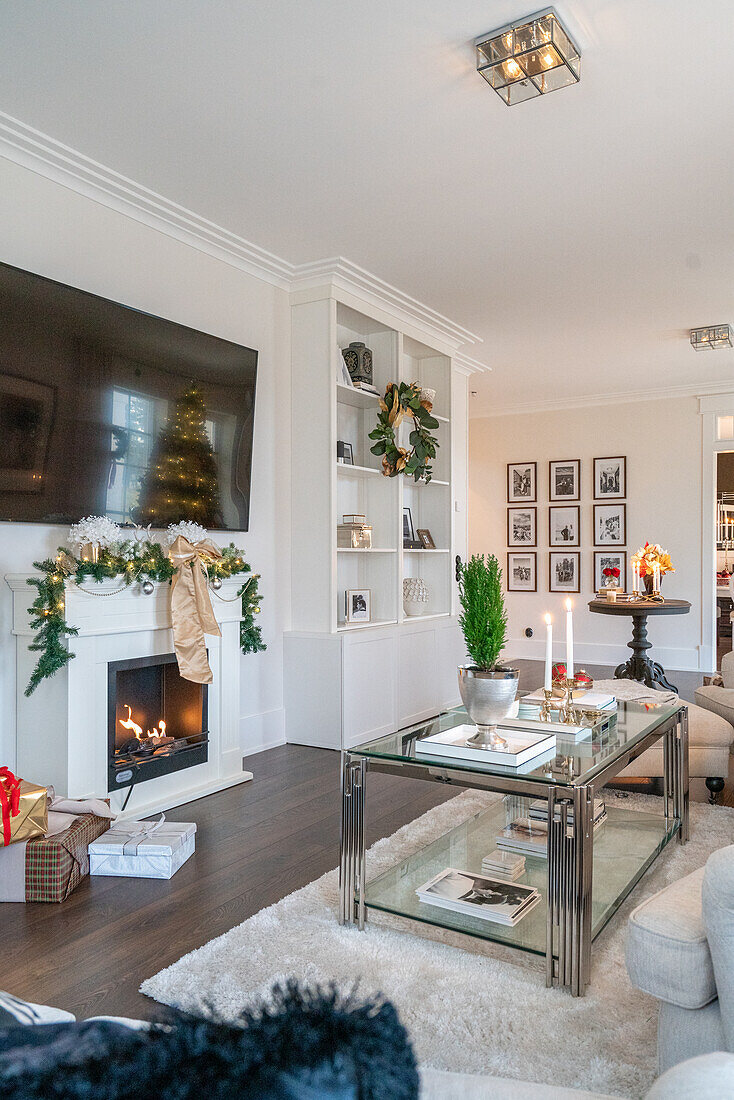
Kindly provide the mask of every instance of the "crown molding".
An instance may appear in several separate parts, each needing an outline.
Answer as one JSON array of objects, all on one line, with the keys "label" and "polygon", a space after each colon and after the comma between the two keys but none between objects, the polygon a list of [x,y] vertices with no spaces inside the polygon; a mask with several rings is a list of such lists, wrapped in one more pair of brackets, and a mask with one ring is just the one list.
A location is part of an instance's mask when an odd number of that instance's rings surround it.
[{"label": "crown molding", "polygon": [[0,156],[50,180],[264,281],[288,292],[313,288],[327,283],[336,289],[355,294],[435,333],[454,347],[481,342],[481,338],[357,265],[341,257],[295,265],[100,163],[0,110]]},{"label": "crown molding", "polygon": [[387,309],[391,314],[430,330],[441,337],[455,347],[482,342],[482,338],[361,267],[341,256],[299,265],[295,267],[291,282],[291,292],[307,292],[327,285],[334,290],[354,294],[366,302]]},{"label": "crown molding", "polygon": [[494,405],[490,411],[470,414],[470,419],[479,419],[503,416],[529,414],[543,412],[564,411],[569,409],[635,403],[641,401],[661,400],[684,397],[692,397],[699,398],[710,394],[726,396],[734,394],[734,385],[720,382],[655,388],[646,390],[584,395],[502,406]]},{"label": "crown molding", "polygon": [[486,373],[492,372],[493,368],[474,359],[458,351],[452,358],[452,365],[459,373],[468,376],[475,374]]}]

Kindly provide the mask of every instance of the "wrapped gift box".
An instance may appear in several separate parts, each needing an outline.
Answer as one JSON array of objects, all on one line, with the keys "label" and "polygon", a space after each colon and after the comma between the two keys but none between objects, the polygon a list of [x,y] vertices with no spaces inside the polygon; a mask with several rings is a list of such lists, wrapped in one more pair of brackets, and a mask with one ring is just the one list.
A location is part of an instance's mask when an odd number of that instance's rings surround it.
[{"label": "wrapped gift box", "polygon": [[17,778],[8,768],[2,767],[0,771],[0,848],[36,837],[43,837],[47,830],[48,822],[47,799],[47,788]]},{"label": "wrapped gift box", "polygon": [[10,845],[7,849],[0,849],[0,901],[29,902],[63,902],[89,873],[88,844],[109,829],[109,818],[86,813],[71,819],[69,827],[50,836],[34,838],[28,841]]},{"label": "wrapped gift box", "polygon": [[163,816],[158,822],[124,820],[116,823],[89,846],[90,874],[94,875],[170,879],[194,852],[196,823],[167,822]]}]

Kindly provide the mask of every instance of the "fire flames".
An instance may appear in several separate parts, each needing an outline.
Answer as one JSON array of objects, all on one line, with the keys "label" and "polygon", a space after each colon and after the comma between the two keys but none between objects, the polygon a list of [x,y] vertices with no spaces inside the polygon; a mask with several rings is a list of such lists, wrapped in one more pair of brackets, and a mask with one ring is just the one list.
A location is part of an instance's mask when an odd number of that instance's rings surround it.
[{"label": "fire flames", "polygon": [[[157,726],[146,731],[146,736],[154,745],[163,744],[173,740],[166,733],[166,722],[162,719],[160,719]],[[131,731],[140,743],[144,740],[142,727],[132,719],[131,705],[123,704],[127,711],[127,718],[118,720],[122,727]]]}]

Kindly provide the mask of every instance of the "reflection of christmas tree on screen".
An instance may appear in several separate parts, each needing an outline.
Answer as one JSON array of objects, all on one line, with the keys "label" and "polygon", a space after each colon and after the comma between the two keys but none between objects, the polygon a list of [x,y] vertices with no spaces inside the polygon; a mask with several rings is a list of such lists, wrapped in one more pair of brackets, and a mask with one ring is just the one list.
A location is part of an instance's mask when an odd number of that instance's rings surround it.
[{"label": "reflection of christmas tree on screen", "polygon": [[142,480],[140,502],[136,517],[138,523],[163,526],[183,520],[193,520],[205,527],[220,526],[222,521],[217,469],[213,448],[205,427],[206,412],[205,401],[195,383],[177,398],[175,410],[166,427],[162,428],[152,454],[148,471]]}]

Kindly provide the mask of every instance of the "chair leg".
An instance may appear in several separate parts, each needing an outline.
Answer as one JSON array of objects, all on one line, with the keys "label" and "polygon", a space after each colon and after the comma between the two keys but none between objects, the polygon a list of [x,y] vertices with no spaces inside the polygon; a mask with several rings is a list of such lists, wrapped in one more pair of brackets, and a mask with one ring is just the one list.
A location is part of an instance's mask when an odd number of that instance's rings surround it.
[{"label": "chair leg", "polygon": [[719,794],[724,789],[725,781],[723,777],[709,777],[705,779],[705,784],[709,791],[709,803],[715,806]]}]

